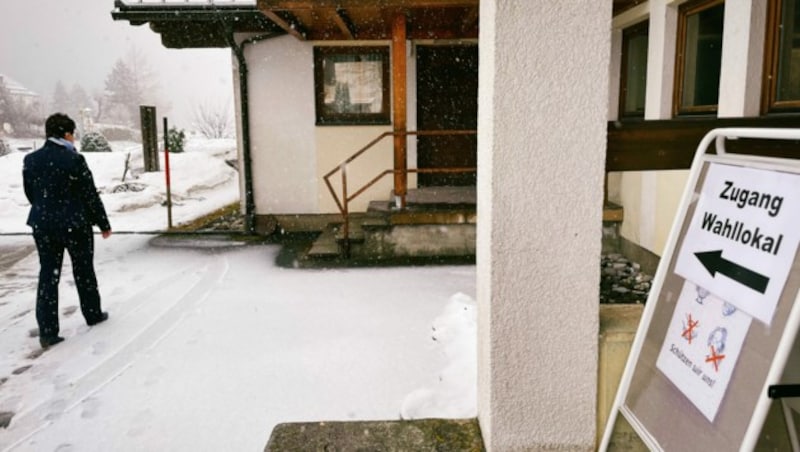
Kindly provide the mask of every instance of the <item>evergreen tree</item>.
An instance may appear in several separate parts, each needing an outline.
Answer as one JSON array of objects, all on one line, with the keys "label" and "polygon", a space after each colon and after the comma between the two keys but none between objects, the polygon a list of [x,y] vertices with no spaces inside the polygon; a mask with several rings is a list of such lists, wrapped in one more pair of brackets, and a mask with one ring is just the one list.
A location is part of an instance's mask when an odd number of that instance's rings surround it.
[{"label": "evergreen tree", "polygon": [[92,109],[93,103],[90,97],[84,88],[79,84],[75,83],[70,91],[69,96],[72,106],[78,113],[83,110],[87,108]]},{"label": "evergreen tree", "polygon": [[131,48],[125,57],[117,60],[105,81],[105,95],[106,101],[103,106],[104,115],[112,120],[119,121],[126,125],[134,126],[139,124],[139,106],[144,105],[154,105],[162,113],[166,113],[169,107],[160,100],[158,83],[155,74],[151,69],[144,55],[135,48]]},{"label": "evergreen tree", "polygon": [[142,93],[139,90],[139,84],[135,81],[135,77],[132,71],[122,59],[118,59],[107,77],[105,81],[105,95],[107,99],[107,108],[105,113],[110,119],[123,122],[129,125],[133,123],[132,106],[138,105],[142,97]]},{"label": "evergreen tree", "polygon": [[26,101],[14,96],[7,88],[4,83],[2,77],[0,77],[0,128],[4,132],[9,132],[13,136],[24,136],[39,133],[39,129],[44,121],[41,105],[37,100]]},{"label": "evergreen tree", "polygon": [[13,127],[16,115],[16,107],[11,96],[1,77],[0,80],[0,129],[6,124]]},{"label": "evergreen tree", "polygon": [[52,110],[55,112],[61,112],[66,114],[70,114],[71,110],[71,103],[66,89],[62,81],[57,81],[53,92],[52,105]]}]

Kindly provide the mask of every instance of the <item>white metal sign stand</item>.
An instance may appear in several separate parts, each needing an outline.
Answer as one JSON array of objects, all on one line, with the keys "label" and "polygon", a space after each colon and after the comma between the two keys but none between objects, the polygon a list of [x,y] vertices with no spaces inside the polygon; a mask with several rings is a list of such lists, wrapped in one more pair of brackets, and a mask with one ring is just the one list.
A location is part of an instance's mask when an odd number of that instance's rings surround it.
[{"label": "white metal sign stand", "polygon": [[[800,396],[800,369],[794,361],[787,370],[788,357],[794,352],[800,354],[795,344],[800,323],[800,260],[796,257],[800,238],[800,160],[726,153],[725,141],[740,139],[800,140],[800,129],[725,128],[710,131],[699,144],[684,194],[662,257],[630,353],[599,449],[607,451],[618,413],[622,413],[650,450],[754,450],[773,398]],[[791,409],[782,398],[785,416],[791,421]],[[789,428],[793,446],[797,447],[797,434]],[[717,154],[706,153],[713,142]]]}]

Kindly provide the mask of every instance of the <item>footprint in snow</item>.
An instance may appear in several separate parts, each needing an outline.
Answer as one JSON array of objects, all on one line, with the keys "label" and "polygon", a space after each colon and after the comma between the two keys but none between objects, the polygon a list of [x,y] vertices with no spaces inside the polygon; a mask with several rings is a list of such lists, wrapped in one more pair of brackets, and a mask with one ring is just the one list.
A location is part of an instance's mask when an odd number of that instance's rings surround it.
[{"label": "footprint in snow", "polygon": [[54,420],[60,418],[64,411],[67,405],[66,401],[62,399],[57,399],[50,403],[49,407],[51,411],[45,416],[45,420]]},{"label": "footprint in snow", "polygon": [[92,354],[96,356],[101,355],[105,353],[107,349],[107,344],[104,342],[98,342],[92,345]]},{"label": "footprint in snow", "polygon": [[97,414],[99,410],[100,406],[100,401],[95,398],[87,398],[82,404],[81,418],[85,419],[89,419],[94,418]]},{"label": "footprint in snow", "polygon": [[166,371],[166,368],[162,366],[158,366],[152,370],[144,381],[144,386],[152,386],[160,382],[160,377],[164,375]]},{"label": "footprint in snow", "polygon": [[26,357],[28,359],[35,359],[41,356],[45,351],[45,350],[41,348],[37,348],[29,353]]},{"label": "footprint in snow", "polygon": [[19,375],[29,370],[32,366],[33,365],[25,365],[20,367],[19,367],[12,371],[12,374],[15,375]]},{"label": "footprint in snow", "polygon": [[146,409],[141,411],[132,419],[131,423],[131,427],[126,434],[130,437],[136,437],[141,435],[145,433],[153,416],[152,410]]},{"label": "footprint in snow", "polygon": [[29,310],[25,310],[13,316],[12,319],[17,319],[23,317],[29,313],[31,312],[30,308]]},{"label": "footprint in snow", "polygon": [[5,411],[0,411],[0,428],[7,428],[10,424],[11,420],[15,414],[16,413]]}]

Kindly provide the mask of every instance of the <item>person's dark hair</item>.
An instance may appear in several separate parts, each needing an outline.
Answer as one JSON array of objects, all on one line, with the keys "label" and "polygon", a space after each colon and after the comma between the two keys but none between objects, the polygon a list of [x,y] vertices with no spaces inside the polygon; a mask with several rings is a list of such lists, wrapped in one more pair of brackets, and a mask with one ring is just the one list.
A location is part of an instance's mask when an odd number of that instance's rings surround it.
[{"label": "person's dark hair", "polygon": [[46,119],[45,126],[46,137],[63,138],[66,133],[74,133],[76,126],[75,122],[68,116],[62,113],[54,113]]}]

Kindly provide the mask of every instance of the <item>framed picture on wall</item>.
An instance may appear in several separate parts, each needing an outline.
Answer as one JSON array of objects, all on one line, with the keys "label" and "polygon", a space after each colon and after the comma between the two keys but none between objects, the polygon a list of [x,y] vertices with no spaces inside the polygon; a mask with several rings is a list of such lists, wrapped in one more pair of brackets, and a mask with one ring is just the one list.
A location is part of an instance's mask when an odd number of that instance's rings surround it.
[{"label": "framed picture on wall", "polygon": [[339,47],[319,46],[314,48],[314,69],[316,112],[316,125],[359,125],[390,124],[389,57],[389,48],[385,46],[355,47]]}]

